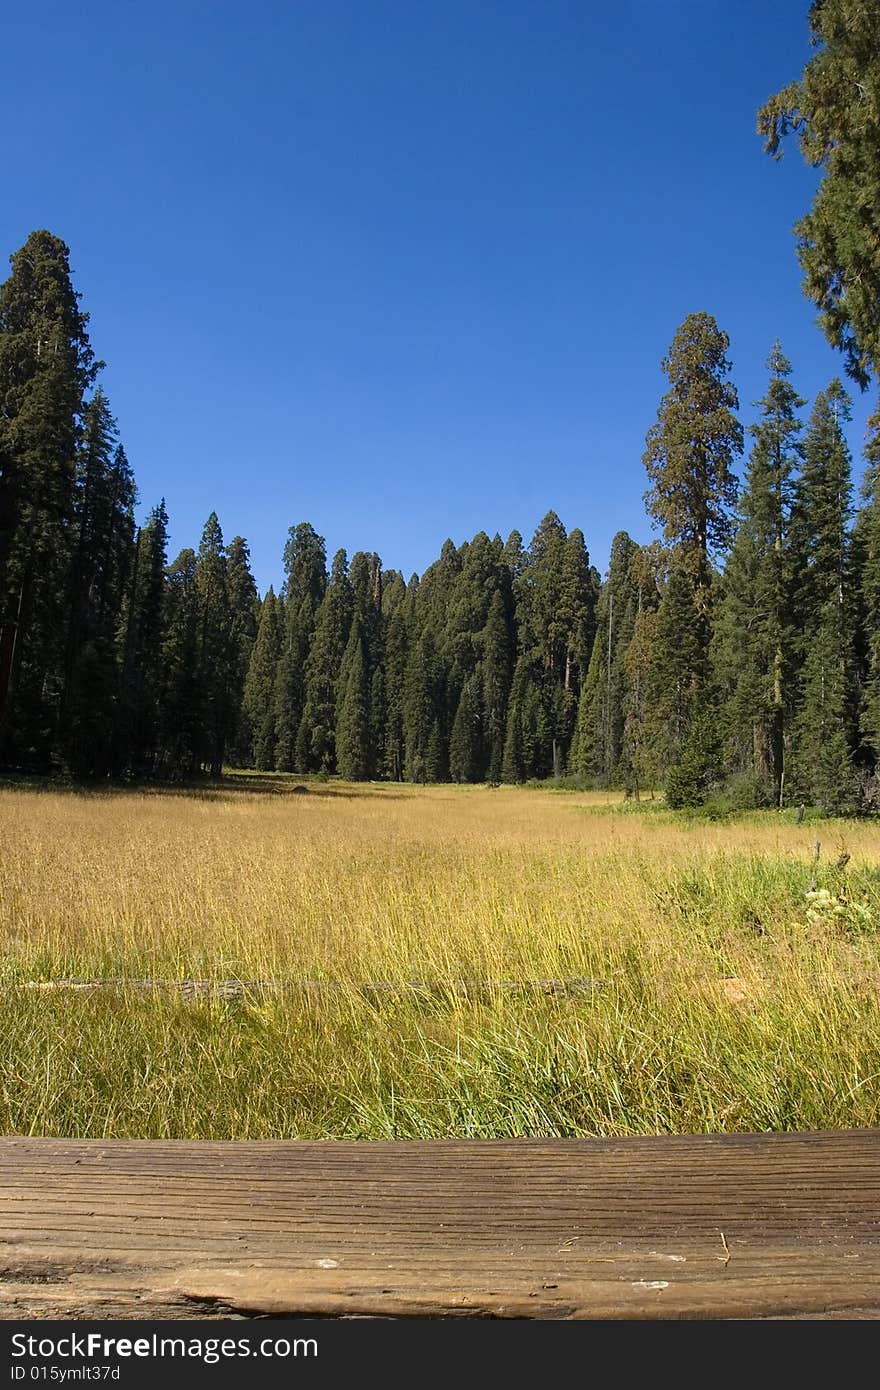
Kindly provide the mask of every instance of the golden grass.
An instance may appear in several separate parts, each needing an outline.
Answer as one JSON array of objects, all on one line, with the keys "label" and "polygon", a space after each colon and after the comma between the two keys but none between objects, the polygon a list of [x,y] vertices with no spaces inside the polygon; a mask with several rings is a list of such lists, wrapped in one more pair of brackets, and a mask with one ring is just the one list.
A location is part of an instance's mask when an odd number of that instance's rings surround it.
[{"label": "golden grass", "polygon": [[[308,796],[292,795],[292,779],[248,776],[216,791],[90,794],[14,789],[0,792],[0,1128],[28,1132],[198,1136],[618,1133],[875,1123],[880,1099],[880,959],[880,827],[872,823],[817,822],[797,827],[791,817],[765,813],[722,824],[681,819],[656,807],[622,807],[620,796],[530,789],[366,787],[311,783]],[[344,988],[317,995],[192,1005],[159,996],[37,994],[21,985],[63,976],[333,980]],[[443,991],[444,981],[574,977],[603,979],[597,993],[556,999],[489,991],[474,999]],[[360,981],[434,981],[432,997],[364,998]],[[824,843],[818,877],[826,896],[808,899],[815,840]],[[832,866],[844,847],[852,857],[843,872]]]}]

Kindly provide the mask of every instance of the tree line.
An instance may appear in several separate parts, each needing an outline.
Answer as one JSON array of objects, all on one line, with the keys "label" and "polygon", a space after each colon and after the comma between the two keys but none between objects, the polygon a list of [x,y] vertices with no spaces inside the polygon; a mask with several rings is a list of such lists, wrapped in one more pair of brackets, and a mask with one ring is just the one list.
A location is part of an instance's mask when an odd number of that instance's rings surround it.
[{"label": "tree line", "polygon": [[574,733],[579,690],[592,648],[599,577],[589,560],[582,535],[548,514],[527,550],[516,532],[505,542],[482,533],[457,549],[450,541],[421,578],[383,569],[378,554],[337,552],[328,565],[324,541],[307,522],[292,526],[283,554],[284,586],[259,598],[242,536],[226,544],[216,514],[209,516],[198,545],[168,559],[168,512],[160,501],[140,528],[135,525],[136,486],[88,337],[88,318],[71,283],[68,247],[49,231],[37,231],[11,258],[12,274],[0,288],[0,766],[27,771],[60,770],[81,779],[218,776],[224,764],[370,778],[515,780],[564,770]]},{"label": "tree line", "polygon": [[480,533],[457,548],[450,540],[420,578],[384,569],[377,553],[338,551],[328,563],[324,539],[306,522],[291,527],[283,555],[284,585],[259,597],[242,536],[226,544],[216,514],[208,517],[198,546],[169,560],[164,502],[135,527],[135,480],[104,392],[62,241],[41,230],[12,257],[12,274],[0,290],[0,518],[0,757],[7,768],[63,771],[84,779],[218,776],[224,765],[369,778],[507,782],[569,775],[638,792],[664,786],[673,805],[701,801],[723,786],[741,804],[781,804],[794,797],[842,811],[873,805],[880,741],[880,450],[872,435],[861,505],[853,521],[851,462],[844,432],[850,401],[838,380],[818,396],[806,421],[782,347],[774,346],[741,489],[735,468],[745,443],[723,332],[706,312],[685,319],[663,363],[670,385],[646,438],[647,505],[663,540],[640,546],[623,531],[615,537],[605,582],[591,563],[583,534],[548,512],[530,540]]},{"label": "tree line", "polygon": [[[663,365],[670,385],[646,438],[647,510],[663,538],[645,546],[618,532],[604,583],[590,562],[583,534],[548,512],[527,547],[518,532],[446,545],[421,577],[385,570],[375,552],[327,557],[324,541],[307,522],[292,526],[284,551],[284,583],[259,597],[242,536],[226,544],[215,513],[207,521],[198,547],[169,560],[165,502],[135,526],[136,483],[107,400],[62,240],[39,230],[11,257],[12,273],[0,290],[0,767],[64,772],[81,779],[219,776],[224,764],[363,778],[511,782],[556,776],[624,786],[634,795],[663,786],[672,805],[699,804],[718,794],[739,807],[810,801],[830,811],[855,812],[880,808],[880,410],[869,425],[860,502],[856,507],[845,429],[851,401],[837,379],[808,406],[795,391],[781,345],[772,345],[758,419],[744,432],[727,354],[729,339],[708,312],[691,314],[681,323]],[[801,78],[767,100],[757,122],[771,155],[794,133],[807,161],[823,172],[812,210],[797,224],[798,253],[823,329],[861,389],[880,375],[880,12],[849,0],[815,0],[808,13],[814,52]]]}]

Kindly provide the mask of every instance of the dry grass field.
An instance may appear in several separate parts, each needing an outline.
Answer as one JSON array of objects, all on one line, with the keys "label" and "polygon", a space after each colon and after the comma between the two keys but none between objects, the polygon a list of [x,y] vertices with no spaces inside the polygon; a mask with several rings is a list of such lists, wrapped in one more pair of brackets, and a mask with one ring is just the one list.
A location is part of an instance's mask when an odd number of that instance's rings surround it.
[{"label": "dry grass field", "polygon": [[[20,788],[0,790],[0,1132],[102,1137],[415,1137],[619,1134],[812,1128],[880,1124],[880,824],[816,820],[797,827],[792,814],[762,813],[719,824],[677,817],[657,805],[623,806],[619,796],[546,790],[310,784],[308,795],[293,795],[294,778],[234,776],[220,789],[92,794]],[[193,1000],[123,985],[94,993],[50,986],[67,978],[282,980],[293,989]],[[598,986],[554,995],[509,983],[572,978],[598,981]],[[402,987],[365,992],[364,981]]]}]

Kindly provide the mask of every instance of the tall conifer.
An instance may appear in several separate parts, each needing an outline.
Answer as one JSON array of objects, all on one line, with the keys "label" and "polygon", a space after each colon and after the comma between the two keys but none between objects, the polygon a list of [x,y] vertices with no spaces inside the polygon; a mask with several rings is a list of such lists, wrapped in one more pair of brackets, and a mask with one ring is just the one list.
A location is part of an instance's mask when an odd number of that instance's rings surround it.
[{"label": "tall conifer", "polygon": [[283,612],[279,614],[279,603],[271,586],[262,601],[256,639],[251,654],[243,691],[243,716],[253,750],[254,766],[261,771],[275,770],[275,683],[283,636]]},{"label": "tall conifer", "polygon": [[851,460],[842,427],[850,412],[849,398],[837,380],[815,400],[805,439],[803,469],[796,483],[791,520],[792,556],[795,569],[795,611],[799,631],[800,697],[793,721],[793,777],[795,794],[816,801],[828,811],[852,809],[853,755],[857,739],[858,699],[856,664],[857,593],[852,570],[849,525],[852,512]]},{"label": "tall conifer", "polygon": [[285,628],[276,680],[276,716],[275,759],[279,770],[292,771],[296,761],[298,735],[305,699],[305,665],[311,643],[317,611],[326,589],[326,559],[324,542],[309,523],[300,523],[290,529],[284,552],[285,584],[283,592],[285,619]]},{"label": "tall conifer", "polygon": [[76,487],[76,457],[85,395],[101,365],[95,362],[87,333],[88,315],[81,311],[70,277],[68,247],[47,231],[36,231],[12,258],[12,275],[0,288],[0,760],[46,766],[56,737],[60,698],[64,686],[67,633],[68,574]]},{"label": "tall conifer", "polygon": [[317,770],[328,773],[336,770],[337,697],[341,670],[351,628],[354,602],[346,552],[340,549],[333,558],[328,586],[317,612],[314,635],[306,665],[306,695],[301,725],[300,764],[304,770]]},{"label": "tall conifer", "polygon": [[371,755],[370,740],[370,691],[367,672],[366,638],[359,612],[355,612],[340,674],[338,712],[336,730],[336,752],[339,775],[348,780],[360,780],[369,776]]},{"label": "tall conifer", "polygon": [[801,457],[799,409],[804,403],[789,383],[791,366],[776,342],[766,363],[771,375],[758,423],[750,427],[754,441],[739,507],[736,536],[725,569],[716,645],[718,675],[726,702],[728,767],[753,779],[753,800],[781,805],[784,797],[786,743],[795,700],[793,650],[795,621],[793,564],[789,521],[794,472]]}]

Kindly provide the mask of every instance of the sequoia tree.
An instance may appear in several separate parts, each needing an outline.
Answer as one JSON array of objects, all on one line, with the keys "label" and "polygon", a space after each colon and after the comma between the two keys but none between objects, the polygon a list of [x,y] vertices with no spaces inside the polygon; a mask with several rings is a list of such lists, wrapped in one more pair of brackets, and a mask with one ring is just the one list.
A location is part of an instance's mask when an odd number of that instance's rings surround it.
[{"label": "sequoia tree", "polygon": [[643,458],[651,485],[644,498],[649,512],[668,544],[677,550],[679,562],[690,581],[698,614],[705,621],[708,608],[712,557],[726,549],[732,536],[732,510],[738,493],[734,465],[743,447],[743,429],[737,418],[738,398],[734,385],[725,379],[731,370],[726,355],[730,340],[709,313],[690,314],[678,329],[662,365],[671,387],[662,399],[656,423],[649,429]]},{"label": "sequoia tree", "polygon": [[[726,379],[731,368],[726,356],[729,340],[710,314],[702,312],[689,315],[676,333],[663,367],[671,385],[659,408],[657,420],[647,434],[644,462],[652,486],[644,496],[648,510],[672,551],[669,579],[658,612],[652,680],[656,709],[663,712],[661,744],[672,763],[681,756],[696,714],[708,714],[715,703],[708,688],[713,560],[728,548],[733,532],[732,510],[738,493],[734,464],[743,447],[743,430],[737,418],[738,399],[735,387]],[[710,742],[700,730],[699,749],[706,749]]]}]

